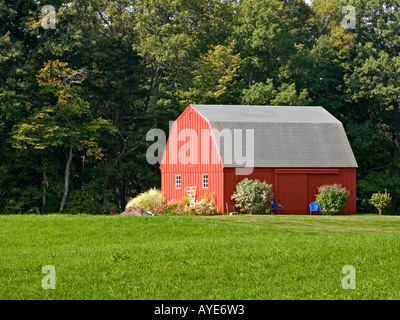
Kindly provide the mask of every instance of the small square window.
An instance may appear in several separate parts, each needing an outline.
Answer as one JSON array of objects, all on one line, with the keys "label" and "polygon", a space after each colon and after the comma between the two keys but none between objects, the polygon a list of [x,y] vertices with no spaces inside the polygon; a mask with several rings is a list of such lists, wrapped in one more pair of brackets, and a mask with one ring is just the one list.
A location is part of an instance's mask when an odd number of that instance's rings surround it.
[{"label": "small square window", "polygon": [[180,189],[181,187],[181,175],[176,175],[175,178],[175,183],[176,189]]},{"label": "small square window", "polygon": [[208,174],[203,174],[202,182],[203,184],[203,188],[208,188]]}]

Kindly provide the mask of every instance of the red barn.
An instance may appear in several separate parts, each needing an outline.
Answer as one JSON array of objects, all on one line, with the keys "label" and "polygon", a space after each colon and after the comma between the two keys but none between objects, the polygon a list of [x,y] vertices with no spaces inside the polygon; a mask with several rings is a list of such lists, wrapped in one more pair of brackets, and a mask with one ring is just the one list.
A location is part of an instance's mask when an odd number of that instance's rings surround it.
[{"label": "red barn", "polygon": [[350,191],[350,199],[345,208],[344,213],[356,213],[356,172],[357,164],[341,122],[321,107],[206,105],[190,105],[173,124],[160,167],[162,176],[162,191],[167,200],[180,201],[189,187],[196,187],[196,201],[201,200],[207,192],[214,193],[218,209],[226,213],[226,203],[230,202],[237,183],[245,178],[256,179],[272,184],[275,202],[284,205],[284,214],[309,214],[309,203],[314,201],[317,188],[322,185],[338,183]]}]

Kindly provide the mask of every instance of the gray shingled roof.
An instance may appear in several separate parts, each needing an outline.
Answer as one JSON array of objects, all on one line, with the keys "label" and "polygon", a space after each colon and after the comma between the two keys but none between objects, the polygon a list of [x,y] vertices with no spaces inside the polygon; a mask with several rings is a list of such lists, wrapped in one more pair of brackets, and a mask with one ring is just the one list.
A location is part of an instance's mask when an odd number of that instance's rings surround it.
[{"label": "gray shingled roof", "polygon": [[[242,146],[238,139],[234,139],[234,149],[242,151],[241,155],[246,156],[246,131],[250,129],[254,130],[254,167],[357,167],[357,164],[341,122],[321,107],[264,106],[208,105],[192,105],[210,124],[211,129],[221,131],[228,128],[233,135],[234,129],[242,129]],[[229,151],[225,152],[225,145],[230,143],[217,137],[214,130],[213,135],[224,166],[229,167],[235,167],[242,166]],[[252,148],[248,148],[249,153]]]}]

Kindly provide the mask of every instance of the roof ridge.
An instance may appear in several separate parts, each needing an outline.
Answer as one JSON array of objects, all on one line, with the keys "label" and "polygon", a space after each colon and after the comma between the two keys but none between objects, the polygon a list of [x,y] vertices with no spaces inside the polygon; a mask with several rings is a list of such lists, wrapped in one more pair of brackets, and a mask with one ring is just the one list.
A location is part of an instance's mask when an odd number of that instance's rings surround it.
[{"label": "roof ridge", "polygon": [[209,121],[233,122],[276,123],[342,123],[325,109],[320,106],[272,106],[250,105],[202,105],[192,104],[191,107]]},{"label": "roof ridge", "polygon": [[192,107],[198,106],[207,107],[265,107],[263,108],[267,107],[286,108],[320,108],[325,109],[321,106],[288,106],[290,105],[284,106],[266,105],[230,105],[212,104],[191,104]]}]

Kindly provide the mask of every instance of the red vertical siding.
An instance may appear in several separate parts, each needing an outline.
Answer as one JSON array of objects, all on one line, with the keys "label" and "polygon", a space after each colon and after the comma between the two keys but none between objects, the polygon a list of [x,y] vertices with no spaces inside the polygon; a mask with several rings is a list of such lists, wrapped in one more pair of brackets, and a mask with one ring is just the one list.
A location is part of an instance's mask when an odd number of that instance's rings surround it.
[{"label": "red vertical siding", "polygon": [[[219,210],[223,210],[224,205],[223,194],[223,171],[217,148],[213,142],[208,121],[201,116],[197,111],[190,106],[182,114],[176,121],[171,131],[161,165],[161,188],[163,193],[167,200],[181,201],[187,187],[197,186],[196,201],[200,200],[205,197],[206,192],[215,194],[215,199]],[[175,189],[175,175],[181,175],[181,189]],[[208,188],[202,188],[202,178],[203,174],[208,174]],[[204,135],[205,133],[210,135],[207,140]],[[188,157],[181,157],[185,153]],[[181,138],[178,134],[182,134]]]},{"label": "red vertical siding", "polygon": [[307,212],[307,208],[308,204],[307,199],[307,174],[303,173],[297,174],[277,174],[277,190],[275,198],[277,203],[284,205],[284,213],[289,214],[302,214]]},{"label": "red vertical siding", "polygon": [[324,169],[318,168],[255,168],[252,174],[248,176],[241,176],[235,175],[235,168],[224,168],[224,181],[225,187],[224,196],[225,202],[231,201],[231,196],[235,190],[236,184],[245,178],[258,180],[273,184],[274,200],[285,207],[285,214],[309,214],[309,203],[314,201],[319,187],[325,184],[331,184],[338,183],[350,191],[349,201],[346,205],[345,209],[342,213],[356,214],[356,168],[328,168]]}]

